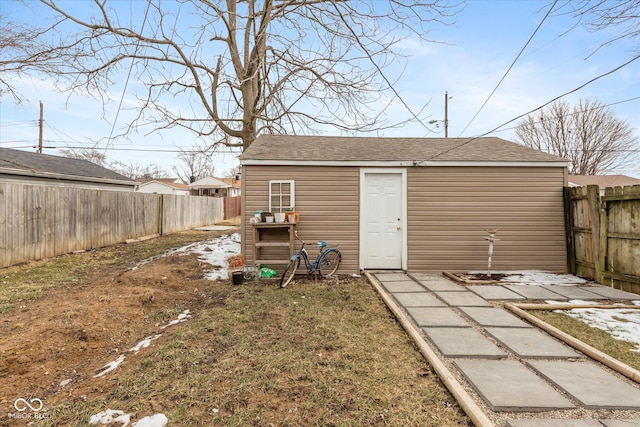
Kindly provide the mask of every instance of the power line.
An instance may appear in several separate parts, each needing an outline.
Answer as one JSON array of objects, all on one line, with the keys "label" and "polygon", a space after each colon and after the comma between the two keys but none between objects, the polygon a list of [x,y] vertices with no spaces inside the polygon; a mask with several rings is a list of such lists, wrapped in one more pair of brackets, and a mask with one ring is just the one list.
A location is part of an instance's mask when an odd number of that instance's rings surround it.
[{"label": "power line", "polygon": [[[135,60],[134,59],[137,55],[138,50],[140,45],[140,38],[138,38],[134,52],[134,58],[132,58],[131,62],[127,76],[119,103],[109,136],[108,141],[103,154],[105,155],[108,148],[109,144],[112,140],[113,134],[122,106],[128,85],[132,72]],[[141,35],[144,31],[144,28],[147,20],[148,14],[150,8],[151,0],[147,0],[147,4],[140,32]]]},{"label": "power line", "polygon": [[527,41],[511,64],[495,87],[481,106],[475,114],[470,121],[459,134],[459,136],[470,126],[494,94],[525,50],[548,17],[554,8],[558,1],[559,0],[555,0],[548,11],[532,34]]},{"label": "power line", "polygon": [[462,147],[470,143],[479,138],[487,135],[500,129],[506,125],[530,114],[572,93],[574,93],[594,82],[619,70],[630,64],[640,58],[640,55],[634,57],[630,60],[605,73],[599,75],[593,78],[579,86],[558,96],[543,104],[527,112],[507,121],[491,130],[476,136],[472,137],[460,144],[435,155],[425,160],[432,160],[451,151]]},{"label": "power line", "polygon": [[[582,89],[588,85],[619,70],[624,67],[630,64],[640,58],[640,55],[634,57],[630,60],[623,64],[607,72],[595,77],[581,85],[556,97],[545,103],[500,125],[493,129],[478,136],[484,136],[497,130],[510,123],[528,115],[568,95],[576,92]],[[632,99],[638,99],[637,97]]]}]

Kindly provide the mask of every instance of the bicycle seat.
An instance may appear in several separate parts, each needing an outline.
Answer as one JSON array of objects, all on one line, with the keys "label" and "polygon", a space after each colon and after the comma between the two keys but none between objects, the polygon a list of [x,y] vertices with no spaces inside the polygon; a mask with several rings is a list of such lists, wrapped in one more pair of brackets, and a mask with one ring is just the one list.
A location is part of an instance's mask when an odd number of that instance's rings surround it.
[{"label": "bicycle seat", "polygon": [[317,241],[316,246],[317,248],[321,249],[327,246],[327,243],[324,241]]}]

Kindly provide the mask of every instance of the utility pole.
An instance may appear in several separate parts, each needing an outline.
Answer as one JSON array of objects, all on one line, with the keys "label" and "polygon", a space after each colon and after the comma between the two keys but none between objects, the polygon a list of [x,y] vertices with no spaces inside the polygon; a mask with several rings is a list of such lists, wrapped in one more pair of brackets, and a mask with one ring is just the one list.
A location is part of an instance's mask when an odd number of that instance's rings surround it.
[{"label": "utility pole", "polygon": [[39,142],[38,144],[37,153],[42,153],[43,145],[43,104],[41,100],[40,102],[40,106],[39,127]]},{"label": "utility pole", "polygon": [[446,90],[445,94],[444,107],[444,124],[445,134],[445,138],[448,138],[448,93]]}]

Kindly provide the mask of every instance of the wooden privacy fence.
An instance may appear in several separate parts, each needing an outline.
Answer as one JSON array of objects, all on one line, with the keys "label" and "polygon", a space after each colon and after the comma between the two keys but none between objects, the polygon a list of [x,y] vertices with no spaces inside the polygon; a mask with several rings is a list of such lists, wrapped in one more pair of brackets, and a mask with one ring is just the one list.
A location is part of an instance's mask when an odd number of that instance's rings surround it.
[{"label": "wooden privacy fence", "polygon": [[237,196],[233,197],[224,197],[224,219],[229,219],[234,218],[241,215],[241,196]]},{"label": "wooden privacy fence", "polygon": [[15,264],[118,243],[131,239],[174,232],[215,223],[223,219],[223,201],[219,198],[167,195],[85,189],[69,187],[39,186],[9,183],[0,183],[0,268]]},{"label": "wooden privacy fence", "polygon": [[640,294],[640,186],[606,188],[602,197],[597,186],[587,187],[565,188],[565,200],[567,220],[567,240],[569,272],[576,275],[593,279],[600,283]]}]

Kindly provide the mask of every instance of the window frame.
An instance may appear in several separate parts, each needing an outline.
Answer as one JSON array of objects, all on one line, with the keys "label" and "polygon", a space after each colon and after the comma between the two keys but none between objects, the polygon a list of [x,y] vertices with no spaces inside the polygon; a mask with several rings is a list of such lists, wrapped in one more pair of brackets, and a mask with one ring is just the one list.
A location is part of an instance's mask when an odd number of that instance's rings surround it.
[{"label": "window frame", "polygon": [[[274,208],[280,209],[279,212],[286,212],[287,209],[291,210],[291,209],[295,208],[295,180],[269,180],[269,212],[274,213]],[[289,184],[289,195],[290,204],[286,206],[282,204],[283,195],[287,195],[282,191],[283,184]],[[279,206],[274,206],[272,204],[274,196],[278,196],[279,202]],[[279,192],[275,193],[273,191],[273,186],[277,184]]]}]

